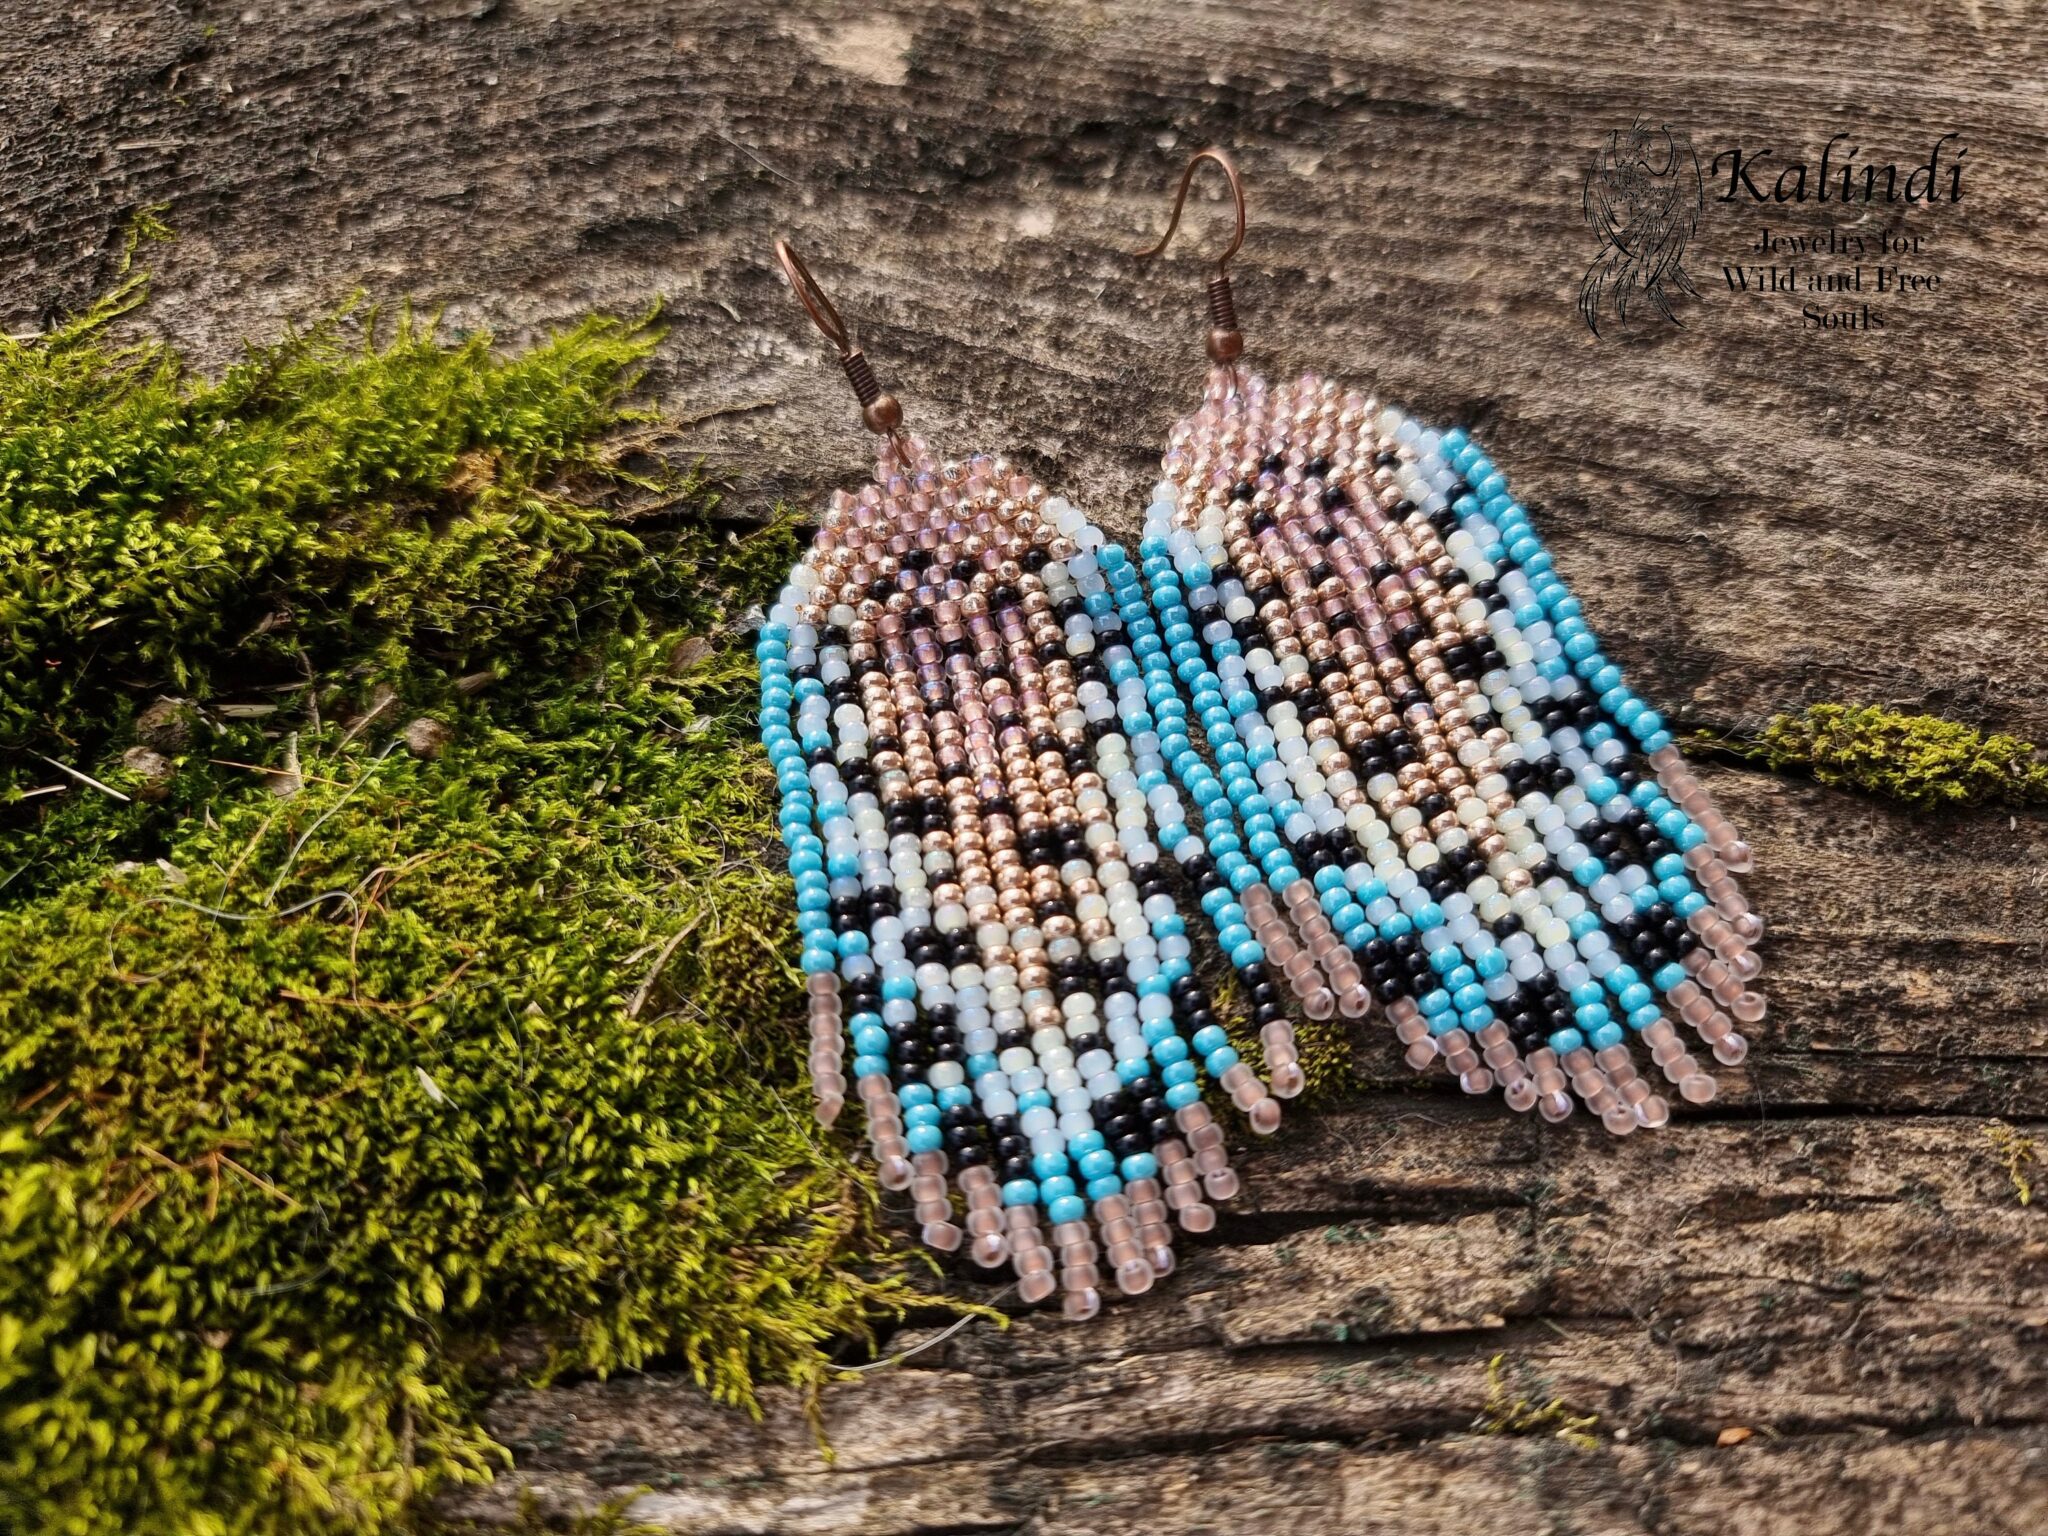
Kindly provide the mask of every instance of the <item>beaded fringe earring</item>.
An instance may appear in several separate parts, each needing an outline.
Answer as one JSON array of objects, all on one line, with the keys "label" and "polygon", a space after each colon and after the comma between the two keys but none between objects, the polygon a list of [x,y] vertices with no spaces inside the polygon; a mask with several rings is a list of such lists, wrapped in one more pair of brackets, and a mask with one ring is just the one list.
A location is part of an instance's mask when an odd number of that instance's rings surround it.
[{"label": "beaded fringe earring", "polygon": [[1200,409],[1175,426],[1144,524],[1141,569],[1177,676],[1190,687],[1199,733],[1162,722],[1160,748],[1204,814],[1201,836],[1161,840],[1187,868],[1215,868],[1235,900],[1205,903],[1226,949],[1272,962],[1310,1018],[1363,1017],[1377,1001],[1417,1070],[1441,1060],[1470,1094],[1501,1088],[1511,1107],[1563,1121],[1577,1096],[1617,1136],[1667,1123],[1669,1104],[1638,1071],[1627,1041],[1632,1032],[1683,1099],[1705,1104],[1717,1089],[1667,1015],[1688,1025],[1722,1065],[1740,1063],[1748,1047],[1738,1028],[1764,1018],[1756,943],[1764,928],[1732,878],[1751,869],[1751,854],[1688,769],[1661,718],[1623,683],[1496,466],[1463,431],[1434,432],[1365,392],[1312,375],[1278,385],[1245,371],[1227,264],[1245,236],[1244,193],[1229,157],[1211,148],[1190,160],[1160,252],[1173,237],[1194,171],[1206,159],[1225,170],[1236,205],[1236,233],[1208,284],[1211,368]]},{"label": "beaded fringe earring", "polygon": [[1302,1080],[1276,994],[1242,944],[1238,957],[1267,1004],[1271,1093],[1230,1045],[1190,964],[1190,941],[1155,842],[1187,838],[1156,740],[1123,730],[1116,704],[1146,675],[1161,642],[1135,570],[1081,513],[996,457],[939,463],[914,436],[802,262],[781,242],[776,252],[803,307],[834,344],[878,443],[874,479],[854,495],[838,492],[759,634],[761,739],[777,775],[809,996],[810,1064],[819,1121],[832,1124],[846,1100],[848,1063],[884,1188],[911,1191],[924,1242],[994,1269],[1009,1262],[1027,1304],[1061,1292],[1067,1317],[1085,1319],[1100,1309],[1105,1266],[1121,1292],[1138,1295],[1175,1267],[1170,1223],[1205,1232],[1239,1183],[1200,1085],[1204,1073],[1265,1133]]}]

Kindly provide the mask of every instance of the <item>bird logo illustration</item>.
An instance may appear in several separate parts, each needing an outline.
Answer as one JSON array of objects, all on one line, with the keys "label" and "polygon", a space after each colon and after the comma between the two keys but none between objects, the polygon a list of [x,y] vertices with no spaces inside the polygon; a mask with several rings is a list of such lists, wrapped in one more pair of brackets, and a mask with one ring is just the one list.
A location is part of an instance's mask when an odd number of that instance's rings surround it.
[{"label": "bird logo illustration", "polygon": [[1682,256],[1704,209],[1704,189],[1698,159],[1688,137],[1667,127],[1649,128],[1639,121],[1628,130],[1611,132],[1593,157],[1582,192],[1585,222],[1603,242],[1603,250],[1584,275],[1577,309],[1595,336],[1610,305],[1617,321],[1626,322],[1631,306],[1641,298],[1673,324],[1681,324],[1673,308],[1673,291],[1697,297],[1699,293],[1682,268]]}]

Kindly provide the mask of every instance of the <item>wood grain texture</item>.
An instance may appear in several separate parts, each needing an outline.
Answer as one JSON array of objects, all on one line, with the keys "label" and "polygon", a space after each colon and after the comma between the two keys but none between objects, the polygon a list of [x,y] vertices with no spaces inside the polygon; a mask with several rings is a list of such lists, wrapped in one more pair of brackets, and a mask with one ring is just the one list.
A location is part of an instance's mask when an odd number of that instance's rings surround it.
[{"label": "wood grain texture", "polygon": [[[363,288],[515,334],[666,294],[675,331],[654,385],[752,511],[861,479],[865,447],[842,383],[773,271],[773,234],[805,250],[917,425],[949,450],[1003,449],[1128,532],[1168,426],[1200,383],[1199,258],[1214,212],[1153,272],[1131,262],[1187,152],[1213,140],[1237,151],[1253,196],[1238,292],[1255,365],[1357,377],[1433,419],[1475,426],[1532,506],[1614,655],[1685,725],[1738,729],[1812,699],[1891,702],[2048,738],[2040,579],[2048,549],[2048,358],[2040,312],[2048,190],[2048,27],[2027,4],[1903,2],[1853,18],[1809,0],[1673,5],[1250,2],[761,4],[756,0],[305,0],[297,5],[16,0],[0,28],[0,309],[16,331],[76,306],[106,282],[133,211],[168,204],[151,323],[210,359]],[[1719,1102],[1667,1135],[1613,1143],[1589,1125],[1551,1131],[1411,1078],[1379,1037],[1360,1040],[1361,1095],[1246,1156],[1248,1195],[1169,1285],[1081,1330],[1036,1317],[966,1333],[828,1396],[831,1463],[786,1400],[760,1425],[714,1407],[671,1373],[502,1395],[492,1415],[518,1466],[466,1509],[496,1520],[527,1490],[558,1511],[644,1484],[641,1516],[689,1532],[1537,1531],[1694,1533],[2037,1532],[2048,1527],[2048,1228],[2016,1199],[1978,1125],[2048,1107],[2048,817],[1985,812],[1920,818],[1768,775],[1715,768],[1709,783],[1757,845],[1773,1014]],[[1687,264],[1703,291],[1676,327],[1640,321],[1592,340],[1572,304],[1593,249],[1578,192],[1594,144],[1638,116],[1688,129],[1697,145],[1808,153],[1845,130],[1871,159],[1914,163],[1946,131],[1969,146],[1965,200],[1933,211],[1709,206]],[[1878,335],[1816,335],[1791,304],[1741,301],[1719,278],[1761,230],[1815,230],[1924,232],[1940,296],[1898,302]],[[1515,1393],[1600,1415],[1597,1448],[1477,1431],[1496,1353]]]}]

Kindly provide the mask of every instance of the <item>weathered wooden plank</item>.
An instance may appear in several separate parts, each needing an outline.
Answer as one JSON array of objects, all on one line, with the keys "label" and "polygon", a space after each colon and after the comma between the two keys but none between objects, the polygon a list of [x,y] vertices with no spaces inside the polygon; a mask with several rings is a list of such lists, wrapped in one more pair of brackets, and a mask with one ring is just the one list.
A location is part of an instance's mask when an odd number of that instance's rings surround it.
[{"label": "weathered wooden plank", "polygon": [[[2048,34],[2025,6],[1900,4],[1860,23],[1811,2],[1625,5],[1122,0],[1079,6],[913,0],[858,12],[828,0],[577,0],[312,0],[288,8],[22,2],[0,30],[0,309],[13,330],[80,304],[107,280],[132,210],[162,202],[181,239],[156,251],[155,324],[210,358],[361,288],[446,304],[451,323],[523,331],[665,292],[678,337],[654,382],[685,438],[730,474],[742,513],[859,479],[865,446],[833,368],[773,272],[768,242],[786,232],[813,258],[917,424],[954,451],[1004,448],[1128,532],[1167,428],[1199,386],[1198,256],[1214,212],[1153,272],[1128,260],[1190,148],[1220,140],[1239,152],[1253,195],[1238,292],[1255,363],[1342,372],[1438,419],[1476,425],[1533,506],[1610,647],[1679,721],[1726,729],[1819,697],[1894,702],[2048,737],[2040,616],[2048,366],[2033,318],[2048,197]],[[470,1507],[503,1514],[523,1487],[563,1506],[647,1482],[650,1516],[686,1531],[1147,1530],[1749,1532],[2036,1531],[2047,1525],[2040,1350],[2048,1246],[1980,1141],[1981,1116],[2040,1117],[2048,1101],[2043,816],[1909,815],[1755,771],[1711,767],[1707,782],[1757,844],[1772,1014],[1717,1104],[1663,1136],[1615,1144],[1583,1124],[1552,1132],[1409,1074],[1375,1030],[1359,1037],[1364,1098],[1255,1151],[1242,1207],[1154,1296],[1075,1331],[1039,1318],[961,1336],[826,1399],[833,1464],[785,1398],[756,1426],[665,1374],[502,1397],[494,1413],[520,1470]],[[1689,130],[1697,144],[1811,152],[1841,129],[1872,159],[1912,160],[1952,129],[1970,150],[1965,201],[1935,211],[1707,206],[1683,329],[1642,322],[1592,341],[1571,303],[1592,248],[1578,190],[1593,145],[1640,114]],[[1945,287],[1873,335],[1817,336],[1791,306],[1739,301],[1718,280],[1764,227],[1809,235],[1828,223],[1925,233]],[[1469,1434],[1496,1351],[1514,1380],[1601,1414],[1600,1448]],[[1732,1422],[1761,1433],[1725,1452],[1701,1443]]]}]

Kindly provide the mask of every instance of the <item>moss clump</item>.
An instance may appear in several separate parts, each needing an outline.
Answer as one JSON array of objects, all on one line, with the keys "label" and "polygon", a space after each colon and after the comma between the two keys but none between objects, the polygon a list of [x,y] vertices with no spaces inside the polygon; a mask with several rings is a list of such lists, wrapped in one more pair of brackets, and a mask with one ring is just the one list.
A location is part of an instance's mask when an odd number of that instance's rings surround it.
[{"label": "moss clump", "polygon": [[1505,1378],[1505,1356],[1496,1354],[1488,1361],[1485,1402],[1475,1427],[1485,1435],[1547,1436],[1586,1451],[1598,1445],[1595,1433],[1599,1421],[1598,1414],[1573,1414],[1562,1398],[1554,1397],[1539,1405],[1513,1392]]},{"label": "moss clump", "polygon": [[2041,1161],[2036,1138],[2023,1134],[2001,1122],[1989,1122],[1982,1127],[1984,1135],[1999,1159],[2021,1206],[2030,1206],[2033,1194],[2033,1176]]},{"label": "moss clump", "polygon": [[99,323],[140,296],[131,287],[84,322],[30,343],[0,342],[0,612],[9,649],[0,718],[0,1530],[251,1532],[386,1528],[437,1483],[484,1476],[501,1457],[476,1420],[484,1366],[514,1332],[545,1342],[545,1374],[679,1359],[722,1398],[748,1403],[757,1381],[817,1382],[828,1368],[818,1346],[912,1296],[865,1185],[801,1103],[802,1032],[787,883],[758,857],[772,839],[773,786],[750,741],[750,659],[731,622],[794,557],[788,529],[731,535],[703,487],[626,475],[617,431],[654,329],[600,319],[509,357],[404,318],[375,344],[368,315],[334,317],[206,382],[158,346],[112,350]]},{"label": "moss clump", "polygon": [[1772,768],[1804,771],[1823,784],[1889,798],[1920,808],[1988,804],[2023,805],[2048,803],[2048,761],[2032,743],[1929,716],[1903,714],[1873,706],[1820,704],[1798,714],[1775,717],[1756,741],[1731,748],[1739,754],[1767,762]]}]

